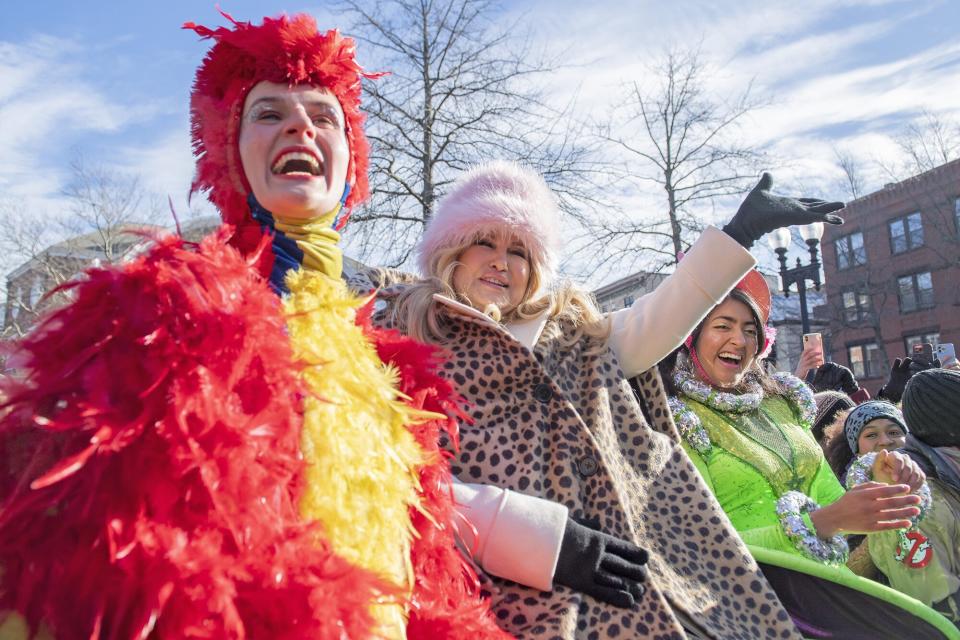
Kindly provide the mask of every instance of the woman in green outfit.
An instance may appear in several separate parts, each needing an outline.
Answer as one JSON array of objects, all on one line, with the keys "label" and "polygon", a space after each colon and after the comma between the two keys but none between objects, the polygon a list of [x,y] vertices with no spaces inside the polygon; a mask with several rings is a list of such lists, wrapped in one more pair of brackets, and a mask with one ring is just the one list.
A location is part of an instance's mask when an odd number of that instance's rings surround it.
[{"label": "woman in green outfit", "polygon": [[909,528],[921,514],[921,497],[915,494],[925,488],[923,472],[905,455],[885,452],[865,474],[874,480],[844,491],[809,431],[816,409],[811,392],[802,381],[785,372],[768,376],[758,364],[772,342],[765,329],[770,307],[770,291],[760,274],[753,271],[707,317],[677,352],[661,364],[671,395],[671,406],[687,451],[804,635],[813,638],[960,638],[956,628],[936,612],[908,596],[855,575],[844,566],[849,554],[844,535]]}]

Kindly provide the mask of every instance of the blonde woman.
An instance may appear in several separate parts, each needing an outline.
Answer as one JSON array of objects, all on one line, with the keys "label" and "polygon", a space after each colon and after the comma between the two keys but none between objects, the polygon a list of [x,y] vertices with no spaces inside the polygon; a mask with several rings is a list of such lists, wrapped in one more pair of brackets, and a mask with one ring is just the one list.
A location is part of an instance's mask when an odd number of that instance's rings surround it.
[{"label": "blonde woman", "polygon": [[[423,281],[391,285],[379,277],[381,308],[374,321],[444,347],[451,354],[443,369],[466,399],[472,424],[463,424],[452,468],[462,482],[456,493],[471,526],[463,527],[466,546],[487,573],[498,577],[492,586],[495,613],[504,628],[520,637],[685,637],[746,638],[796,637],[791,622],[681,447],[654,364],[680,343],[702,318],[755,263],[744,247],[775,226],[824,219],[840,222],[829,214],[843,204],[773,197],[766,173],[724,232],[709,228],[663,285],[628,308],[604,317],[588,295],[570,285],[556,285],[560,221],[555,198],[539,174],[514,164],[495,161],[465,174],[439,203],[418,250]],[[639,374],[647,419],[624,380]]]}]

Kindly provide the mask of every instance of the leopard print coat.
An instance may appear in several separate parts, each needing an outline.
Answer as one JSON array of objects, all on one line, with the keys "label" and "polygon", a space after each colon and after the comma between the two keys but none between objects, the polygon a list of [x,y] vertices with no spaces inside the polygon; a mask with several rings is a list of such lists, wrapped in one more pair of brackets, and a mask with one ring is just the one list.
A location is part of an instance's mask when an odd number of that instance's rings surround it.
[{"label": "leopard print coat", "polygon": [[[484,576],[500,626],[520,638],[555,639],[658,638],[760,639],[800,637],[778,599],[680,445],[656,367],[638,377],[649,424],[611,352],[585,337],[571,347],[562,347],[569,330],[550,320],[532,353],[495,322],[449,313],[442,324],[441,346],[449,352],[443,370],[467,400],[472,424],[461,424],[460,447],[452,459],[453,473],[465,482],[489,484],[563,503],[573,517],[595,521],[605,533],[633,541],[650,552],[647,593],[633,609],[620,609],[559,585],[547,593],[490,576]],[[387,306],[402,284],[379,292]],[[382,304],[373,321],[388,327]]]}]

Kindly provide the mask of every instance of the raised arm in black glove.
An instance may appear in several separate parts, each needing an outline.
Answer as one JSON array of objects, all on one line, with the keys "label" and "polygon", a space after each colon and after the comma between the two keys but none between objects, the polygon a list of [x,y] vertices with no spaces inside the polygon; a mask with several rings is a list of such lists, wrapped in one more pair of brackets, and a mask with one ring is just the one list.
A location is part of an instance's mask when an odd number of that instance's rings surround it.
[{"label": "raised arm in black glove", "polygon": [[896,358],[891,368],[887,383],[878,391],[878,397],[897,404],[901,399],[902,395],[909,380],[915,373],[928,369],[942,367],[938,358],[929,364],[913,360],[910,356],[903,358]]},{"label": "raised arm in black glove", "polygon": [[842,224],[844,219],[832,213],[841,209],[845,206],[843,202],[829,202],[812,198],[795,198],[775,195],[770,192],[774,180],[769,172],[764,172],[759,182],[750,192],[731,221],[722,230],[748,250],[757,239],[778,228],[794,225],[804,225],[816,222],[825,222],[831,224]]},{"label": "raised arm in black glove", "polygon": [[580,523],[568,518],[553,581],[615,606],[629,609],[641,598],[645,590],[642,584],[646,577],[646,564],[648,556],[646,551],[630,543]]},{"label": "raised arm in black glove", "polygon": [[831,390],[836,391],[841,391],[849,396],[859,391],[859,385],[850,369],[836,363],[828,362],[817,368],[812,381],[810,384],[815,392],[819,392]]}]

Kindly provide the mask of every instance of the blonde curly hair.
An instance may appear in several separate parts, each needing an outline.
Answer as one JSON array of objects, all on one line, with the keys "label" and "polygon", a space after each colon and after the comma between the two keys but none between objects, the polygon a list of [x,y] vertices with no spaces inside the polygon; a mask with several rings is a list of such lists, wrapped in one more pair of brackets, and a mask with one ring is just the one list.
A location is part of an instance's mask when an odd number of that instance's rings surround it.
[{"label": "blonde curly hair", "polygon": [[[520,303],[514,309],[501,309],[492,304],[480,310],[463,292],[456,291],[454,285],[454,273],[461,264],[458,260],[463,251],[481,239],[489,239],[489,234],[479,232],[460,244],[439,249],[430,261],[432,271],[426,277],[403,288],[388,311],[390,322],[403,332],[420,341],[436,343],[443,337],[442,327],[446,320],[433,296],[439,294],[477,309],[497,322],[506,323],[532,319],[545,312],[560,325],[573,330],[572,334],[563,341],[563,346],[571,346],[585,335],[598,340],[595,348],[605,348],[610,332],[610,321],[599,309],[592,295],[566,281],[555,288],[543,287],[543,274],[537,261],[530,261],[528,282]],[[507,235],[506,239],[512,242],[520,239]]]}]

